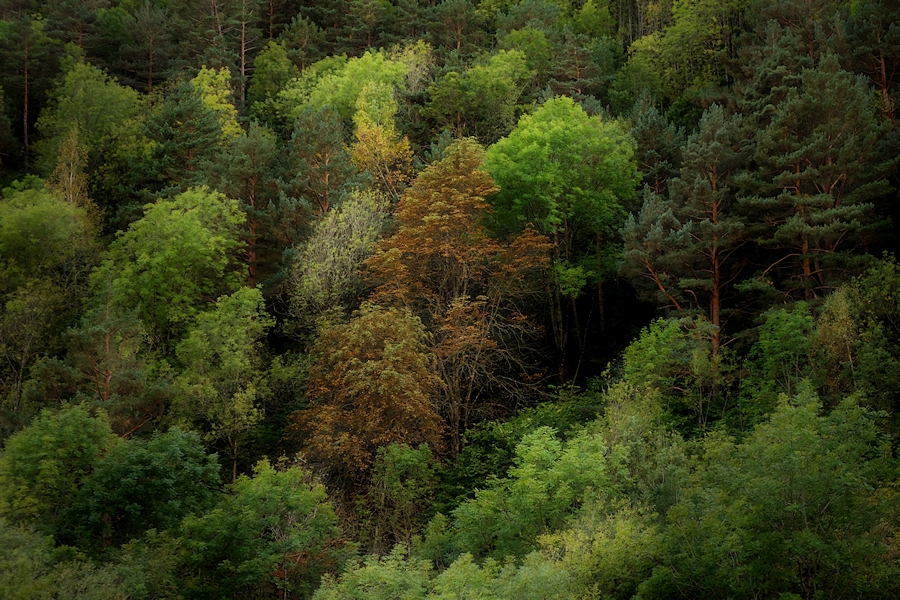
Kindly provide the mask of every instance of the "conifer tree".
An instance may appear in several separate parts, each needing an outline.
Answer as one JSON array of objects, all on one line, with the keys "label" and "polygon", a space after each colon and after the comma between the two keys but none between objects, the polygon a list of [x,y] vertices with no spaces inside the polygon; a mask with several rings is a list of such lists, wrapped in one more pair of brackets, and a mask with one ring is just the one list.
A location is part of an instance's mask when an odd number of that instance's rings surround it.
[{"label": "conifer tree", "polygon": [[744,228],[735,197],[734,178],[746,157],[739,149],[738,123],[734,118],[730,118],[722,107],[714,105],[705,112],[700,124],[700,130],[688,140],[683,151],[683,165],[678,178],[671,181],[671,200],[675,213],[682,225],[677,235],[682,247],[677,251],[682,265],[678,286],[707,312],[707,317],[715,329],[712,340],[713,354],[718,354],[722,339],[723,308],[729,288],[738,275],[732,256],[742,243]]},{"label": "conifer tree", "polygon": [[149,93],[153,92],[154,84],[159,85],[168,75],[176,47],[171,28],[171,14],[151,2],[146,2],[127,15],[123,21],[124,38],[118,49],[119,68],[130,75],[129,79]]},{"label": "conifer tree", "polygon": [[328,106],[319,110],[307,109],[296,120],[289,148],[289,172],[283,187],[290,196],[303,199],[311,205],[317,214],[324,214],[332,204],[339,202],[350,186],[357,182],[357,173],[344,144],[344,126],[337,112]]},{"label": "conifer tree", "polygon": [[796,85],[778,91],[779,98],[770,98],[767,124],[756,134],[754,159],[759,170],[748,173],[743,182],[746,209],[760,211],[754,222],[771,224],[757,237],[759,245],[774,250],[759,278],[772,277],[787,296],[808,299],[826,293],[859,269],[859,259],[853,251],[870,242],[883,226],[876,215],[874,202],[890,189],[885,178],[887,165],[881,153],[885,127],[877,118],[870,91],[862,80],[841,69],[835,56],[828,54],[817,67],[803,69],[794,80]]},{"label": "conifer tree", "polygon": [[151,152],[151,161],[148,166],[154,179],[164,186],[176,186],[187,187],[196,182],[196,175],[202,160],[210,157],[219,151],[222,132],[219,115],[204,103],[197,88],[189,82],[182,82],[175,87],[172,93],[149,118],[145,127],[145,135],[155,142]]}]

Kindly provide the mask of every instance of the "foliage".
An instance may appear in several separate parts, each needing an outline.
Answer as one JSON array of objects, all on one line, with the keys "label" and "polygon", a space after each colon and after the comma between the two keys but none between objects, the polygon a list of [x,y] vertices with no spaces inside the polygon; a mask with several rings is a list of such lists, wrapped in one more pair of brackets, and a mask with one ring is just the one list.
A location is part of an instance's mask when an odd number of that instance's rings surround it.
[{"label": "foliage", "polygon": [[601,437],[590,434],[581,434],[566,442],[560,442],[551,428],[542,427],[524,436],[516,448],[513,467],[509,471],[507,478],[494,480],[484,489],[476,491],[475,499],[466,501],[453,511],[453,530],[452,545],[457,552],[499,558],[511,555],[522,557],[533,548],[539,536],[562,526],[581,504],[597,499],[614,497],[616,491],[611,484],[610,473],[618,469],[623,455],[615,450],[610,456]]},{"label": "foliage", "polygon": [[241,134],[242,130],[237,121],[237,111],[229,98],[231,91],[229,87],[231,76],[229,69],[225,67],[218,69],[210,69],[203,67],[191,81],[206,106],[217,114],[222,135],[224,141],[229,141]]},{"label": "foliage", "polygon": [[433,501],[437,474],[437,465],[428,446],[424,444],[415,449],[400,443],[379,448],[372,469],[372,478],[366,494],[358,498],[357,505],[362,521],[361,541],[378,554],[382,554],[395,545],[401,545],[411,550],[414,535],[420,531],[425,521],[424,509]]},{"label": "foliage", "polygon": [[[561,297],[576,298],[589,280],[598,282],[598,300],[602,311],[602,282],[610,273],[616,251],[613,242],[625,218],[625,208],[633,195],[638,176],[633,157],[633,143],[620,123],[590,116],[569,98],[559,97],[548,101],[533,114],[523,116],[511,134],[490,148],[486,155],[485,166],[502,190],[491,202],[496,211],[495,228],[500,231],[520,230],[529,224],[551,240],[555,283],[551,307],[551,319],[556,347],[561,357],[561,375],[568,335]],[[579,157],[577,163],[570,160],[572,156]]]},{"label": "foliage", "polygon": [[199,435],[174,428],[165,433],[156,432],[149,440],[131,439],[116,445],[97,463],[95,469],[84,479],[68,513],[75,530],[74,538],[80,547],[97,549],[119,545],[141,536],[148,529],[164,530],[177,527],[183,518],[192,513],[201,513],[213,507],[219,480],[219,467],[216,455],[205,454]]},{"label": "foliage", "polygon": [[49,173],[55,163],[61,146],[70,135],[72,130],[77,131],[79,142],[85,146],[91,158],[92,171],[123,148],[135,144],[140,138],[142,100],[139,93],[129,87],[121,85],[116,79],[94,66],[80,62],[69,71],[53,94],[54,103],[42,112],[36,126],[44,137],[38,147],[44,170]]},{"label": "foliage", "polygon": [[353,195],[336,208],[328,212],[315,224],[313,232],[305,243],[298,248],[290,276],[292,313],[301,323],[324,315],[332,309],[349,306],[358,298],[366,287],[358,272],[366,258],[371,254],[374,245],[384,226],[387,215],[387,202],[380,196],[374,193],[359,193]]},{"label": "foliage", "polygon": [[501,50],[482,64],[477,64],[462,73],[456,70],[451,70],[433,83],[428,89],[429,100],[423,114],[435,122],[437,130],[450,129],[459,137],[472,136],[485,143],[493,143],[512,128],[517,112],[517,104],[526,84],[532,77],[532,72],[528,70],[525,54],[518,50]]},{"label": "foliage", "polygon": [[179,532],[184,542],[181,567],[183,579],[182,591],[188,599],[238,593],[256,597],[281,593],[308,596],[315,588],[321,575],[338,567],[346,556],[336,525],[337,519],[321,485],[309,485],[304,472],[296,466],[278,470],[264,459],[255,465],[253,477],[240,476],[216,508],[204,514],[186,517]]},{"label": "foliage", "polygon": [[201,188],[187,191],[170,200],[161,200],[145,207],[145,215],[133,224],[112,243],[101,267],[92,276],[93,286],[98,290],[111,286],[113,304],[125,310],[137,309],[142,320],[162,343],[183,333],[204,304],[219,295],[236,289],[243,277],[236,267],[234,252],[242,246],[236,229],[245,219],[236,202],[227,199],[221,194]]},{"label": "foliage", "polygon": [[232,294],[218,298],[214,309],[198,315],[193,326],[175,351],[185,369],[175,381],[177,403],[172,413],[189,423],[195,419],[204,420],[208,426],[207,439],[222,440],[229,448],[232,461],[232,480],[236,479],[238,454],[241,442],[251,428],[262,419],[263,413],[258,403],[268,395],[260,358],[260,341],[274,322],[265,310],[260,290],[243,287]]},{"label": "foliage", "polygon": [[56,412],[44,410],[30,426],[10,437],[0,458],[0,515],[15,524],[24,523],[31,525],[46,535],[63,534],[76,525],[66,509],[74,502],[83,481],[94,471],[104,454],[121,442],[111,431],[104,413],[93,416],[82,406],[67,406]]},{"label": "foliage", "polygon": [[881,566],[896,570],[895,560],[889,558],[888,531],[880,527],[893,493],[883,484],[893,479],[895,466],[885,451],[874,416],[847,399],[830,415],[821,415],[821,404],[806,386],[790,402],[785,395],[768,421],[759,425],[742,444],[715,434],[704,443],[704,465],[682,501],[670,510],[667,519],[670,524],[666,567],[648,581],[649,592],[662,578],[684,594],[715,597],[789,592],[803,598],[813,598],[816,590],[853,590]]},{"label": "foliage", "polygon": [[433,333],[433,348],[442,385],[441,408],[449,424],[452,452],[459,451],[459,436],[487,391],[515,389],[514,372],[528,369],[521,348],[534,330],[519,308],[529,297],[541,293],[526,282],[528,275],[539,274],[545,266],[547,241],[528,230],[504,245],[489,237],[482,222],[490,210],[485,198],[497,191],[489,175],[482,169],[483,151],[473,139],[462,139],[445,148],[444,157],[424,170],[402,198],[395,212],[396,227],[392,235],[378,243],[372,256],[366,262],[369,279],[378,286],[372,296],[380,301],[414,308]]},{"label": "foliage", "polygon": [[310,350],[316,359],[311,368],[307,391],[310,408],[294,414],[294,428],[304,433],[303,445],[310,460],[325,467],[339,479],[349,483],[363,479],[374,462],[378,448],[394,443],[417,445],[426,443],[439,453],[443,448],[443,426],[431,399],[440,382],[431,371],[431,358],[425,351],[426,334],[420,320],[407,310],[383,307],[365,302],[348,323],[330,323],[324,320],[317,340]]}]

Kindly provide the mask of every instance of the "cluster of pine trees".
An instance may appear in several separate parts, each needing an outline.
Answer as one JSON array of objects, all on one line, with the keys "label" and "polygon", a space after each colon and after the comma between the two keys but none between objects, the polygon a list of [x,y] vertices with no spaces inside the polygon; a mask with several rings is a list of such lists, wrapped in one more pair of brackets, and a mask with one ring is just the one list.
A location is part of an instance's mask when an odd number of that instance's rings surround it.
[{"label": "cluster of pine trees", "polygon": [[896,598],[900,593],[900,269],[892,253],[900,170],[900,8],[886,0],[55,0],[0,0],[0,472],[0,596],[13,599],[298,598],[640,598]]}]

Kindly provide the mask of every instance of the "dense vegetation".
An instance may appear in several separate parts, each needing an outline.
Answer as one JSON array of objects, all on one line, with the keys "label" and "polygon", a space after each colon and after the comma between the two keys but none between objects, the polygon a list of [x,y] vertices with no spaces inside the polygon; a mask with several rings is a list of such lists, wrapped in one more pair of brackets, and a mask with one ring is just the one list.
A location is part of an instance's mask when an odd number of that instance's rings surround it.
[{"label": "dense vegetation", "polygon": [[900,154],[900,8],[888,0],[81,0],[0,0],[0,595],[4,598],[301,598],[884,599],[900,597],[900,267],[893,256]]}]

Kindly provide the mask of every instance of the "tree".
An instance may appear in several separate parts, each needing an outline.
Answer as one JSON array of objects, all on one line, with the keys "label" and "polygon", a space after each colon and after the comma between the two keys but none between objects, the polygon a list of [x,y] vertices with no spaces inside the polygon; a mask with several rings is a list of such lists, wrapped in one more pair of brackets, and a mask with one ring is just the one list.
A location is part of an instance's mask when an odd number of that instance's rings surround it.
[{"label": "tree", "polygon": [[790,400],[783,396],[775,412],[740,444],[721,434],[710,436],[704,443],[704,466],[698,471],[696,483],[684,491],[683,500],[668,512],[668,544],[663,567],[657,569],[645,588],[647,597],[669,597],[669,589],[693,597],[753,597],[790,593],[807,600],[824,594],[847,598],[861,581],[868,581],[865,594],[896,594],[896,560],[889,556],[893,526],[884,527],[890,495],[885,490],[896,469],[893,459],[881,451],[881,435],[874,416],[847,399],[830,414],[823,414],[821,404],[808,387],[801,387],[797,396]]},{"label": "tree", "polygon": [[609,474],[618,467],[623,454],[614,451],[610,457],[601,437],[585,432],[564,443],[557,438],[554,429],[541,427],[526,435],[516,447],[514,463],[506,478],[494,480],[484,489],[476,491],[475,497],[463,503],[453,511],[452,545],[458,553],[469,553],[476,557],[491,556],[498,560],[511,555],[521,557],[533,550],[540,535],[560,528],[582,502],[588,502],[592,499],[611,499],[614,495]]},{"label": "tree", "polygon": [[431,34],[435,41],[435,45],[460,54],[471,54],[480,41],[483,34],[481,28],[482,20],[474,4],[468,0],[443,0],[433,8],[434,14],[433,19],[435,23],[431,29]]},{"label": "tree", "polygon": [[211,158],[219,151],[223,133],[218,114],[204,103],[197,88],[189,82],[181,82],[173,90],[149,117],[144,128],[145,135],[154,142],[151,148],[148,170],[159,186],[185,188],[197,183],[195,175],[202,160]]},{"label": "tree", "polygon": [[457,137],[474,136],[484,143],[492,143],[508,132],[513,125],[517,112],[518,102],[525,87],[533,78],[533,73],[527,69],[525,54],[517,50],[500,50],[497,54],[463,72],[451,70],[435,81],[428,88],[429,99],[422,113],[434,121],[437,129],[450,129]]},{"label": "tree", "polygon": [[898,18],[897,7],[879,0],[868,0],[855,7],[847,21],[847,43],[851,47],[854,60],[854,71],[866,73],[879,91],[880,97],[877,108],[893,121],[896,119],[896,112],[898,105],[896,84],[894,80],[900,66],[900,57],[897,53],[900,31],[897,26]]},{"label": "tree", "polygon": [[236,201],[226,199],[223,195],[200,188],[187,191],[170,200],[161,200],[145,207],[144,216],[133,224],[112,243],[102,265],[92,276],[92,284],[98,292],[111,285],[113,305],[122,310],[138,310],[141,319],[158,342],[165,344],[172,342],[182,335],[199,312],[213,299],[236,290],[245,276],[238,267],[236,252],[242,248],[237,228],[246,220]]},{"label": "tree", "polygon": [[524,279],[540,275],[546,264],[547,241],[529,230],[504,244],[490,238],[482,222],[491,210],[485,198],[497,191],[490,176],[482,168],[484,152],[474,139],[460,139],[446,149],[444,158],[425,169],[402,197],[395,213],[396,231],[377,245],[374,255],[367,260],[368,276],[377,287],[372,297],[378,301],[413,308],[433,334],[433,348],[442,382],[442,408],[449,426],[452,452],[459,452],[462,432],[481,402],[498,391],[515,389],[518,376],[528,368],[525,347],[533,330],[523,315],[521,305],[536,293]]},{"label": "tree", "polygon": [[[325,214],[332,205],[339,203],[348,192],[350,187],[359,182],[356,172],[344,143],[344,129],[337,111],[328,107],[319,110],[307,109],[296,120],[290,146],[288,178],[284,185],[292,197],[302,199],[311,204],[319,215]],[[296,237],[289,237],[288,243],[296,241]]]},{"label": "tree", "polygon": [[190,598],[230,595],[238,592],[251,597],[273,597],[279,593],[285,596],[306,597],[312,593],[323,573],[336,570],[347,556],[337,525],[338,521],[322,484],[310,484],[306,473],[296,466],[276,470],[267,460],[261,460],[254,468],[253,478],[241,475],[215,509],[202,515],[190,516],[185,519],[179,532],[184,544],[181,558],[182,590]]},{"label": "tree", "polygon": [[149,428],[161,417],[168,406],[170,381],[151,360],[152,345],[147,330],[138,317],[136,310],[125,311],[113,306],[111,290],[107,289],[100,292],[88,305],[79,323],[67,331],[63,337],[67,352],[63,360],[48,357],[36,364],[25,392],[25,397],[33,402],[47,403],[54,400],[61,403],[74,398],[88,406],[105,410],[114,433],[126,439],[138,432]]},{"label": "tree", "polygon": [[87,162],[87,156],[86,149],[78,143],[78,134],[77,129],[73,129],[69,136],[60,147],[59,158],[48,182],[48,187],[58,193],[66,203],[86,209],[91,208],[93,204],[88,194],[88,187],[85,169]]},{"label": "tree", "polygon": [[[702,117],[699,131],[689,138],[682,151],[682,167],[678,177],[668,181],[669,201],[662,199],[652,193],[648,194],[639,219],[630,216],[623,231],[626,239],[624,272],[641,277],[649,276],[659,285],[666,304],[678,309],[705,310],[707,317],[716,330],[713,340],[713,352],[717,354],[722,343],[723,309],[731,285],[740,273],[731,257],[743,244],[744,226],[739,216],[734,179],[746,159],[746,153],[739,148],[738,119],[727,116],[723,108],[714,104]],[[662,285],[663,280],[668,281],[669,289]]]},{"label": "tree", "polygon": [[351,196],[338,207],[330,211],[317,221],[310,236],[297,250],[290,274],[290,302],[292,316],[299,321],[300,327],[308,326],[315,320],[338,308],[351,307],[366,289],[365,282],[359,272],[365,260],[370,256],[388,217],[388,202],[382,197],[373,193],[358,193]]},{"label": "tree", "polygon": [[293,414],[293,429],[303,434],[303,446],[310,460],[328,469],[334,477],[346,485],[358,484],[367,478],[378,448],[394,443],[427,444],[439,453],[443,448],[443,427],[432,398],[440,383],[432,371],[432,360],[427,351],[425,330],[420,320],[405,309],[385,308],[365,302],[349,323],[324,324],[311,351],[314,358],[306,391],[311,407]]},{"label": "tree", "polygon": [[[60,334],[84,297],[88,274],[96,263],[97,251],[94,228],[84,208],[67,202],[42,186],[28,189],[27,182],[3,191],[5,197],[0,202],[0,356],[3,362],[0,368],[0,382],[4,403],[16,412],[21,408],[23,385],[29,371],[40,354],[56,349]],[[16,416],[12,422],[24,417],[24,413]]]},{"label": "tree", "polygon": [[73,135],[86,154],[83,169],[89,185],[87,190],[91,196],[107,203],[123,194],[116,189],[114,173],[133,171],[135,161],[145,153],[146,138],[142,134],[144,102],[139,93],[129,87],[124,86],[101,70],[83,62],[76,62],[53,91],[50,105],[43,110],[36,126],[43,137],[35,146],[43,172],[51,173],[56,165],[72,160],[72,149],[63,154],[64,147]]},{"label": "tree", "polygon": [[45,9],[48,34],[64,43],[72,43],[86,51],[94,50],[103,44],[102,22],[99,17],[109,6],[109,0],[62,0],[50,4]]},{"label": "tree", "polygon": [[219,482],[219,467],[216,455],[207,455],[198,434],[174,428],[165,433],[155,432],[149,440],[132,439],[116,445],[96,465],[93,471],[83,479],[74,502],[67,512],[74,529],[74,538],[81,548],[98,550],[111,545],[118,547],[130,540],[138,538],[150,529],[164,530],[177,527],[188,514],[205,512],[213,507]]},{"label": "tree", "polygon": [[283,45],[286,55],[300,72],[304,71],[309,65],[324,57],[322,46],[324,39],[324,34],[322,30],[308,19],[298,13],[292,20],[279,37],[279,42]]},{"label": "tree", "polygon": [[241,134],[242,130],[237,121],[237,111],[234,105],[230,100],[231,92],[229,85],[231,74],[227,67],[219,69],[209,69],[203,66],[191,81],[206,107],[217,114],[223,142],[230,142]]},{"label": "tree", "polygon": [[247,101],[251,115],[267,122],[275,117],[273,107],[278,94],[287,84],[290,80],[299,76],[300,72],[290,59],[283,45],[271,39],[256,57],[254,63],[254,74],[247,93]]},{"label": "tree", "polygon": [[0,459],[0,516],[16,523],[29,523],[48,535],[61,534],[75,526],[67,510],[75,500],[83,480],[94,470],[104,454],[120,442],[110,429],[105,415],[101,412],[94,418],[84,407],[70,406],[56,412],[46,410],[27,428],[15,434],[8,439]]},{"label": "tree", "polygon": [[[620,123],[589,116],[569,98],[561,97],[548,101],[532,115],[523,115],[514,131],[489,149],[486,155],[485,166],[502,189],[491,202],[496,212],[494,223],[498,231],[516,231],[530,224],[552,241],[555,279],[551,297],[551,320],[556,348],[560,358],[559,373],[563,377],[568,331],[562,299],[567,297],[573,303],[589,280],[596,281],[601,322],[605,321],[603,306],[603,282],[611,273],[617,235],[625,217],[625,208],[633,197],[639,176],[633,158],[633,142]],[[581,344],[580,326],[574,314]]]},{"label": "tree", "polygon": [[740,33],[741,4],[732,0],[691,0],[672,4],[672,22],[660,32],[646,38],[632,47],[637,62],[645,62],[661,80],[666,94],[672,101],[722,83],[726,78],[724,58],[733,58],[735,54],[735,36]]},{"label": "tree", "polygon": [[271,239],[271,232],[279,215],[273,211],[277,201],[277,181],[282,165],[278,140],[272,131],[252,121],[246,132],[241,129],[216,162],[207,162],[202,165],[203,176],[213,188],[220,191],[230,198],[239,200],[246,215],[245,221],[247,248],[245,259],[248,265],[248,281],[252,284],[266,279],[275,269],[274,263],[280,260],[283,249],[277,240]]},{"label": "tree", "polygon": [[758,238],[760,245],[777,250],[757,278],[777,277],[776,284],[787,297],[811,299],[832,289],[858,269],[852,250],[867,243],[884,225],[875,214],[873,201],[886,193],[889,187],[884,177],[887,164],[880,153],[879,141],[884,125],[877,120],[870,91],[861,80],[840,68],[836,57],[829,55],[816,67],[801,70],[795,86],[779,89],[781,99],[769,98],[775,105],[767,125],[757,133],[754,158],[760,169],[742,180],[743,205],[761,212],[757,222],[772,223]]},{"label": "tree", "polygon": [[153,92],[154,83],[158,84],[166,78],[175,54],[175,42],[171,25],[171,14],[148,0],[126,15],[123,22],[124,35],[118,50],[118,55],[122,70],[133,75],[131,79],[149,94]]},{"label": "tree", "polygon": [[348,59],[340,69],[322,76],[310,92],[308,106],[318,109],[328,106],[333,107],[344,123],[349,124],[357,109],[357,103],[361,93],[366,86],[373,83],[384,84],[394,89],[402,87],[407,75],[407,66],[398,60],[394,60],[382,51],[367,51],[361,57]]},{"label": "tree", "polygon": [[266,395],[266,386],[261,365],[259,344],[267,329],[274,325],[274,320],[266,313],[261,292],[257,289],[241,288],[231,295],[218,298],[214,309],[198,315],[195,324],[177,348],[178,360],[186,366],[175,382],[177,405],[174,412],[188,422],[198,418],[206,422],[209,428],[206,438],[214,440],[223,440],[229,449],[232,466],[232,482],[237,479],[237,462],[241,443],[253,426],[263,418],[263,412],[258,404]]},{"label": "tree", "polygon": [[424,445],[414,448],[400,444],[392,444],[386,447],[379,447],[372,470],[372,480],[365,494],[357,498],[357,508],[361,516],[363,530],[361,536],[373,552],[383,554],[396,545],[402,545],[411,551],[414,537],[424,524],[424,511],[433,502],[437,475],[437,465],[428,446]]},{"label": "tree", "polygon": [[680,165],[680,155],[684,141],[684,132],[673,125],[653,104],[648,96],[643,96],[635,104],[631,112],[631,133],[636,143],[635,157],[645,185],[656,195],[665,196],[668,190],[668,180],[677,176]]},{"label": "tree", "polygon": [[38,15],[33,16],[25,11],[19,11],[11,21],[0,21],[0,55],[9,67],[0,78],[0,83],[8,95],[14,88],[21,91],[12,107],[16,114],[21,116],[22,141],[27,165],[31,148],[30,134],[39,100],[49,85],[55,69],[52,51],[55,42],[45,33],[46,21]]},{"label": "tree", "polygon": [[412,175],[412,152],[408,138],[399,134],[396,130],[394,119],[397,109],[397,104],[393,97],[393,87],[382,83],[369,83],[360,93],[357,103],[357,110],[353,118],[355,126],[355,142],[351,149],[351,157],[354,163],[359,169],[372,174],[375,188],[395,201],[399,199],[401,191]]}]

